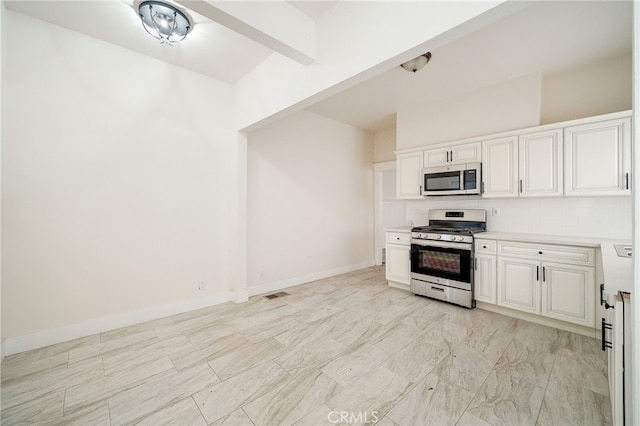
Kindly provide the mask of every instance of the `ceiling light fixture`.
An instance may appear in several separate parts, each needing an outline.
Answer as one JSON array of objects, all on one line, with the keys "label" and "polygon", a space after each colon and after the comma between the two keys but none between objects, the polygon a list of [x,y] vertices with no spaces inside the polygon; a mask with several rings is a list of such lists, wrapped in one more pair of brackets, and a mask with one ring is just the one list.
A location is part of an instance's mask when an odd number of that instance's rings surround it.
[{"label": "ceiling light fixture", "polygon": [[191,25],[187,16],[173,5],[157,1],[144,1],[138,6],[139,13],[143,26],[148,33],[162,43],[170,45],[174,45],[183,40],[191,29]]},{"label": "ceiling light fixture", "polygon": [[415,72],[423,68],[430,60],[432,56],[431,52],[428,52],[420,56],[411,60],[401,64],[401,67],[410,72]]}]

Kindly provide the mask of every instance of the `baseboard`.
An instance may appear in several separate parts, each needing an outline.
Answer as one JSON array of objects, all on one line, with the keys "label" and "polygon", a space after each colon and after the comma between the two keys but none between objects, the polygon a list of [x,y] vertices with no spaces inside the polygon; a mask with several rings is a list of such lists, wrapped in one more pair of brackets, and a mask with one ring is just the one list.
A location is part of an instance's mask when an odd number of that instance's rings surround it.
[{"label": "baseboard", "polygon": [[85,322],[39,332],[27,335],[8,338],[2,343],[2,354],[10,355],[55,344],[111,330],[194,310],[227,302],[234,300],[234,292],[228,291],[170,304],[163,305],[117,315],[90,320]]},{"label": "baseboard", "polygon": [[234,297],[233,301],[236,303],[240,303],[248,301],[249,294],[248,291],[237,291],[235,292],[234,293]]},{"label": "baseboard", "polygon": [[267,283],[248,287],[248,295],[251,296],[269,293],[305,283],[338,275],[373,266],[376,264],[374,260],[363,262],[342,267],[313,273],[305,275]]},{"label": "baseboard", "polygon": [[587,327],[537,315],[519,311],[488,303],[476,301],[476,307],[482,309],[496,313],[524,320],[574,333],[597,338],[597,334],[594,328]]}]

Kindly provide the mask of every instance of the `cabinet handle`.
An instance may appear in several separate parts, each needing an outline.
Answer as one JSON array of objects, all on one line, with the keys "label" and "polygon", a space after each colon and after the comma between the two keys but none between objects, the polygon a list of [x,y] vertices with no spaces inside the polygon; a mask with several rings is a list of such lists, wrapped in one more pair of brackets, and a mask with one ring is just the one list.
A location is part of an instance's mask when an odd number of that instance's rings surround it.
[{"label": "cabinet handle", "polygon": [[629,190],[629,173],[625,173],[625,189]]},{"label": "cabinet handle", "polygon": [[606,330],[612,330],[612,325],[608,323],[606,323],[605,318],[601,318],[601,345],[602,351],[606,351],[607,348],[612,348],[612,342],[606,341]]},{"label": "cabinet handle", "polygon": [[446,162],[448,163],[450,161],[449,158],[449,151],[447,151],[446,156]]},{"label": "cabinet handle", "polygon": [[477,271],[477,258],[475,258],[473,259],[474,265],[474,270]]},{"label": "cabinet handle", "polygon": [[452,162],[454,161],[453,152],[454,151],[450,151],[450,161]]},{"label": "cabinet handle", "polygon": [[543,282],[546,282],[546,267],[543,266],[542,270]]},{"label": "cabinet handle", "polygon": [[536,281],[539,281],[539,266],[537,266],[536,269]]},{"label": "cabinet handle", "polygon": [[605,284],[603,283],[601,284],[600,285],[600,305],[605,307],[605,309],[615,308],[615,306],[613,305],[608,304],[608,303],[604,298],[604,288]]},{"label": "cabinet handle", "polygon": [[523,191],[523,181],[521,178],[519,181],[519,192],[522,193]]},{"label": "cabinet handle", "polygon": [[432,290],[433,290],[441,292],[445,292],[445,290],[441,288],[437,288],[432,286],[431,289]]}]

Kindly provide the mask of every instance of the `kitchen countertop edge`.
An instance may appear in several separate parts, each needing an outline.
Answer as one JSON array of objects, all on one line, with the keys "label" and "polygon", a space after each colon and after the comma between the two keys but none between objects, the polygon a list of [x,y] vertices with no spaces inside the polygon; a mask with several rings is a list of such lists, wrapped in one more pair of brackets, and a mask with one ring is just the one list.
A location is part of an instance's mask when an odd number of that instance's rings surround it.
[{"label": "kitchen countertop edge", "polygon": [[395,232],[410,233],[411,231],[411,227],[394,227],[390,228],[385,228],[384,231],[387,232]]}]

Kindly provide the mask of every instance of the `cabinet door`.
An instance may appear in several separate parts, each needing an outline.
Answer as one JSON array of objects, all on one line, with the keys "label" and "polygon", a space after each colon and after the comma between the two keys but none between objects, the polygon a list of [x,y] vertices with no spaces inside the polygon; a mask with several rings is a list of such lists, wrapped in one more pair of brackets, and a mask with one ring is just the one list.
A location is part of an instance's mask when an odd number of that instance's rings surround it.
[{"label": "cabinet door", "polygon": [[422,180],[423,157],[422,151],[419,152],[403,154],[397,156],[397,199],[415,199],[422,198],[421,191],[422,187],[421,178]]},{"label": "cabinet door", "polygon": [[450,158],[450,162],[453,164],[467,163],[480,162],[482,158],[481,145],[480,141],[475,143],[469,143],[455,146],[451,147]]},{"label": "cabinet door", "polygon": [[405,245],[387,244],[386,247],[386,279],[392,281],[408,285],[410,284],[410,246]]},{"label": "cabinet door", "polygon": [[620,425],[624,424],[624,409],[625,395],[623,390],[624,386],[624,372],[623,368],[624,362],[623,309],[623,303],[620,295],[615,295],[611,301],[615,308],[606,310],[606,322],[612,327],[603,334],[606,341],[611,343],[607,348],[607,355],[609,390],[612,413],[612,425]]},{"label": "cabinet door", "polygon": [[474,292],[474,299],[478,301],[494,304],[496,304],[496,257],[488,255],[477,255],[475,259]]},{"label": "cabinet door", "polygon": [[565,195],[570,196],[617,195],[630,195],[630,183],[631,161],[630,155],[631,137],[631,118],[623,118],[569,127],[565,129],[564,139],[565,149]]},{"label": "cabinet door", "polygon": [[538,284],[540,263],[536,261],[512,258],[500,258],[498,261],[498,305],[522,311],[538,314],[540,313],[539,295],[540,293]]},{"label": "cabinet door", "polygon": [[493,140],[489,140],[482,143],[482,167],[483,197],[493,198],[502,197],[518,197],[518,155],[517,136],[512,136]]},{"label": "cabinet door", "polygon": [[594,319],[595,301],[594,268],[584,267],[565,264],[544,262],[542,266],[542,296],[541,311],[542,315],[560,320],[574,323],[589,327],[595,327]]},{"label": "cabinet door", "polygon": [[424,153],[424,167],[433,167],[442,166],[450,164],[450,159],[451,151],[449,147],[440,148],[425,150]]},{"label": "cabinet door", "polygon": [[519,187],[521,197],[558,196],[563,195],[562,138],[562,129],[519,135]]}]

